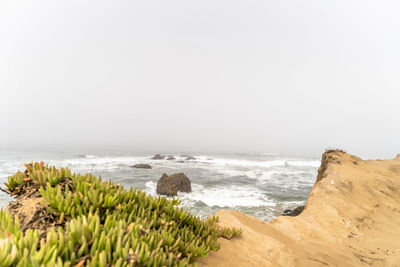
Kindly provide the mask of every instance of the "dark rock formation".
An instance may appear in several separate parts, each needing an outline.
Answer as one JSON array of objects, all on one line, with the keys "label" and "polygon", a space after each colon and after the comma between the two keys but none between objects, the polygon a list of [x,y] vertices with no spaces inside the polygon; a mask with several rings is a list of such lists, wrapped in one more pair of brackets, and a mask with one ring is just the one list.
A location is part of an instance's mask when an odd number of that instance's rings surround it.
[{"label": "dark rock formation", "polygon": [[161,160],[165,158],[166,157],[159,154],[157,154],[155,155],[150,159],[157,160]]},{"label": "dark rock formation", "polygon": [[175,157],[171,155],[170,154],[167,158],[167,160],[175,160]]},{"label": "dark rock formation", "polygon": [[164,173],[157,183],[157,188],[156,190],[157,194],[169,196],[176,196],[178,191],[181,192],[191,192],[191,183],[189,179],[185,174],[181,173],[174,174],[169,176],[168,175]]},{"label": "dark rock formation", "polygon": [[149,164],[136,164],[130,167],[135,168],[148,169],[152,169],[152,168]]},{"label": "dark rock formation", "polygon": [[187,159],[185,160],[194,160],[196,159],[192,156],[188,155],[182,155],[180,156]]},{"label": "dark rock formation", "polygon": [[298,216],[303,211],[305,206],[300,206],[298,207],[293,210],[288,209],[283,212],[282,216]]}]

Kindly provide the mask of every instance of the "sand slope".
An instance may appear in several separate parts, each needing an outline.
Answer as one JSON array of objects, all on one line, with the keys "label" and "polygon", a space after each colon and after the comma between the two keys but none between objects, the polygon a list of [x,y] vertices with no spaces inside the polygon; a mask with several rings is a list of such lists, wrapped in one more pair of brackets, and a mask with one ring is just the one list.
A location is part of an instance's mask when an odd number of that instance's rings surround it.
[{"label": "sand slope", "polygon": [[267,223],[240,212],[221,210],[217,214],[220,218],[220,225],[241,227],[244,231],[240,238],[229,240],[221,239],[221,249],[200,260],[200,266],[351,266],[400,266],[400,156],[392,160],[373,160],[364,161],[357,157],[340,151],[329,151],[324,153],[316,182],[307,201],[304,211],[297,217],[278,217]]}]

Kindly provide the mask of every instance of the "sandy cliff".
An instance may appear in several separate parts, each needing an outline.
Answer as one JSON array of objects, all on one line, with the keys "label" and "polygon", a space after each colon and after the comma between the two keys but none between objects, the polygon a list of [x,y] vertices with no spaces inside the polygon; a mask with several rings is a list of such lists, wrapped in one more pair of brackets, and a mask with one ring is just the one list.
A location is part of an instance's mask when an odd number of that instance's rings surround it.
[{"label": "sandy cliff", "polygon": [[324,153],[316,182],[307,201],[304,211],[298,217],[280,217],[273,219],[269,224],[242,213],[233,211],[221,210],[217,214],[220,218],[220,225],[239,227],[245,230],[240,238],[229,240],[221,239],[221,249],[216,252],[211,252],[209,256],[200,261],[200,266],[355,266],[400,266],[400,157],[390,160],[369,160],[365,161],[355,156],[339,151],[329,151]]}]

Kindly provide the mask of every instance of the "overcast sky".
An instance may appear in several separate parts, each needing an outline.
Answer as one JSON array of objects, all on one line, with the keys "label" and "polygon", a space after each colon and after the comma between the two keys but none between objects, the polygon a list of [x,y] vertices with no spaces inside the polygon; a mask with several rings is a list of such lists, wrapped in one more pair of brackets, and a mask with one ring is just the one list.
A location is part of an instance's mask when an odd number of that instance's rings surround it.
[{"label": "overcast sky", "polygon": [[228,0],[176,1],[98,1],[32,1],[2,0],[0,4],[0,146],[73,147],[123,147],[135,150],[235,152],[275,152],[291,154],[318,155],[326,148],[337,147],[365,157],[394,157],[400,150],[400,5],[398,1],[287,1],[283,0],[237,1]]}]

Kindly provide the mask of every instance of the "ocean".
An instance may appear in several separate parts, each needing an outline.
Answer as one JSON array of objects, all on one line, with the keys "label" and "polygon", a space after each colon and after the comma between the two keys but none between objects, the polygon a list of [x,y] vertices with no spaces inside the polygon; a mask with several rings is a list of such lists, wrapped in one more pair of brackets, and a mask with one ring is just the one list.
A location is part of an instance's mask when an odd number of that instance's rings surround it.
[{"label": "ocean", "polygon": [[[191,153],[195,160],[187,160],[178,153],[172,154],[177,160],[151,160],[152,153],[136,153],[102,152],[82,153],[74,151],[36,152],[1,150],[0,155],[0,183],[3,188],[8,176],[19,170],[24,170],[24,163],[32,161],[42,161],[58,167],[69,167],[72,171],[82,173],[91,173],[97,176],[101,176],[103,180],[111,180],[127,188],[134,187],[156,196],[156,183],[163,173],[171,174],[183,172],[188,176],[192,184],[192,193],[179,193],[178,197],[182,200],[181,207],[203,218],[207,217],[222,209],[229,209],[241,211],[263,220],[268,221],[282,214],[283,210],[296,207],[304,204],[315,181],[320,163],[319,159],[311,158],[287,157],[273,153],[251,154],[237,153],[227,154],[205,153]],[[0,209],[13,199],[0,190]],[[137,169],[129,166],[140,163],[150,164],[153,169]]]}]

